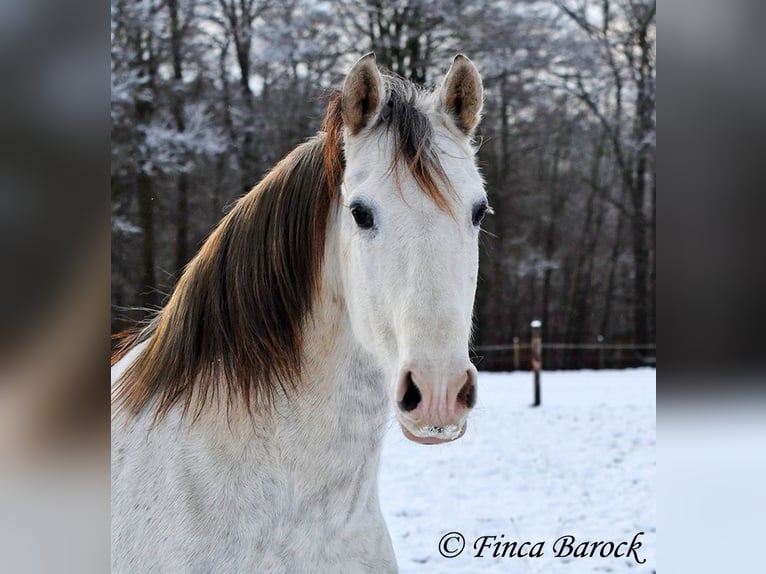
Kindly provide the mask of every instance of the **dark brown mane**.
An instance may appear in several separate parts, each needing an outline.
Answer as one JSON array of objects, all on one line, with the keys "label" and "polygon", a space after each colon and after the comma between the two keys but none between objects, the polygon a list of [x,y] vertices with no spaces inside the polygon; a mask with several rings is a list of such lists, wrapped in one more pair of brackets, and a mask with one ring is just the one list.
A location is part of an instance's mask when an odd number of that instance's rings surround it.
[{"label": "dark brown mane", "polygon": [[[241,400],[248,408],[271,405],[277,390],[290,391],[301,377],[302,330],[320,286],[327,218],[343,175],[341,99],[337,96],[330,101],[321,132],[286,156],[253,190],[241,198],[219,224],[185,270],[167,304],[146,328],[122,336],[112,365],[139,343],[147,344],[119,379],[114,399],[116,406],[134,414],[156,398],[155,417],[163,416],[178,402],[196,417],[209,400],[221,396],[228,406]],[[426,115],[415,107],[414,87],[391,79],[389,100],[375,129],[385,129],[394,139],[393,171],[405,164],[422,189],[443,209],[450,210],[436,179],[449,185],[431,144],[432,127]]]}]

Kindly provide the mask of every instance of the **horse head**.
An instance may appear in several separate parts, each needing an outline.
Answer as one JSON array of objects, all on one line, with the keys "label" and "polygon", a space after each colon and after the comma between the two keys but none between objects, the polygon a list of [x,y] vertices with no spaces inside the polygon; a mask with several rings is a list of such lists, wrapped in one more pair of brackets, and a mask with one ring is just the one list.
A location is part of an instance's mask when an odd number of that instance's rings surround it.
[{"label": "horse head", "polygon": [[468,353],[478,269],[478,243],[481,220],[489,208],[482,178],[477,167],[472,137],[482,109],[482,81],[472,61],[459,54],[439,87],[432,91],[421,90],[403,79],[380,73],[372,53],[358,60],[345,80],[340,101],[345,169],[340,187],[342,206],[338,228],[343,289],[354,336],[385,372],[399,422],[407,439],[430,445],[457,439],[465,432],[467,415],[476,402],[477,375]]}]

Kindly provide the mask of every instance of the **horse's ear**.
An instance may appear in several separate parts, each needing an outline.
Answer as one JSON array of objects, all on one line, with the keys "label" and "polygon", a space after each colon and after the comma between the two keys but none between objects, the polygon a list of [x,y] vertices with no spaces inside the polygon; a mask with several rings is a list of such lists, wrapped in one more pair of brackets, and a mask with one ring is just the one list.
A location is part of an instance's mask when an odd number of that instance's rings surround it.
[{"label": "horse's ear", "polygon": [[476,67],[469,59],[462,54],[458,54],[454,59],[440,89],[439,99],[442,109],[451,116],[460,130],[470,137],[480,120],[483,103],[483,91],[482,80]]},{"label": "horse's ear", "polygon": [[341,107],[344,126],[354,135],[374,121],[381,110],[384,97],[384,89],[382,77],[376,65],[374,53],[370,52],[358,60],[347,76],[343,86]]}]

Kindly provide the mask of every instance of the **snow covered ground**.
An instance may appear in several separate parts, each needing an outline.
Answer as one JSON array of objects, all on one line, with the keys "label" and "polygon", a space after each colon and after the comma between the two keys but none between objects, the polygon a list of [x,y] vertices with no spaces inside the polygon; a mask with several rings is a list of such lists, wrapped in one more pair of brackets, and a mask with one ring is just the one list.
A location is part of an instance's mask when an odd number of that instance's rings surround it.
[{"label": "snow covered ground", "polygon": [[[572,573],[601,572],[650,573],[656,571],[655,435],[655,369],[639,370],[544,372],[542,376],[542,408],[531,408],[532,373],[480,373],[478,401],[465,436],[451,445],[425,446],[406,441],[397,425],[392,425],[387,436],[381,464],[380,499],[402,573],[438,574],[442,572]],[[637,556],[646,563],[640,564],[632,557],[600,557],[600,545],[594,558],[556,557],[553,545],[560,536],[574,536],[573,549],[583,542],[631,542],[639,531]],[[516,542],[517,551],[525,541],[524,554],[537,542],[543,557],[531,557],[492,557],[495,542]],[[465,537],[465,550],[450,560],[439,554],[439,539],[451,532],[459,532]],[[474,557],[484,536],[496,536],[482,552],[482,557]],[[453,537],[446,541],[446,551],[456,551],[460,542]],[[617,547],[623,554],[629,545]]]}]

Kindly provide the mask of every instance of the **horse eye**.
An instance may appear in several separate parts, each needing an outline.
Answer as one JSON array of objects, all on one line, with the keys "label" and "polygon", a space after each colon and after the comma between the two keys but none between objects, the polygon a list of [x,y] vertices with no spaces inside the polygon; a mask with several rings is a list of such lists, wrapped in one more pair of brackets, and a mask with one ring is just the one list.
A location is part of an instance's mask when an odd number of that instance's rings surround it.
[{"label": "horse eye", "polygon": [[481,223],[484,218],[486,214],[489,206],[485,203],[480,203],[474,207],[472,218],[473,225],[477,226]]},{"label": "horse eye", "polygon": [[355,203],[350,206],[352,215],[354,218],[357,225],[362,229],[371,229],[374,224],[374,218],[371,210],[367,207],[359,203]]}]

